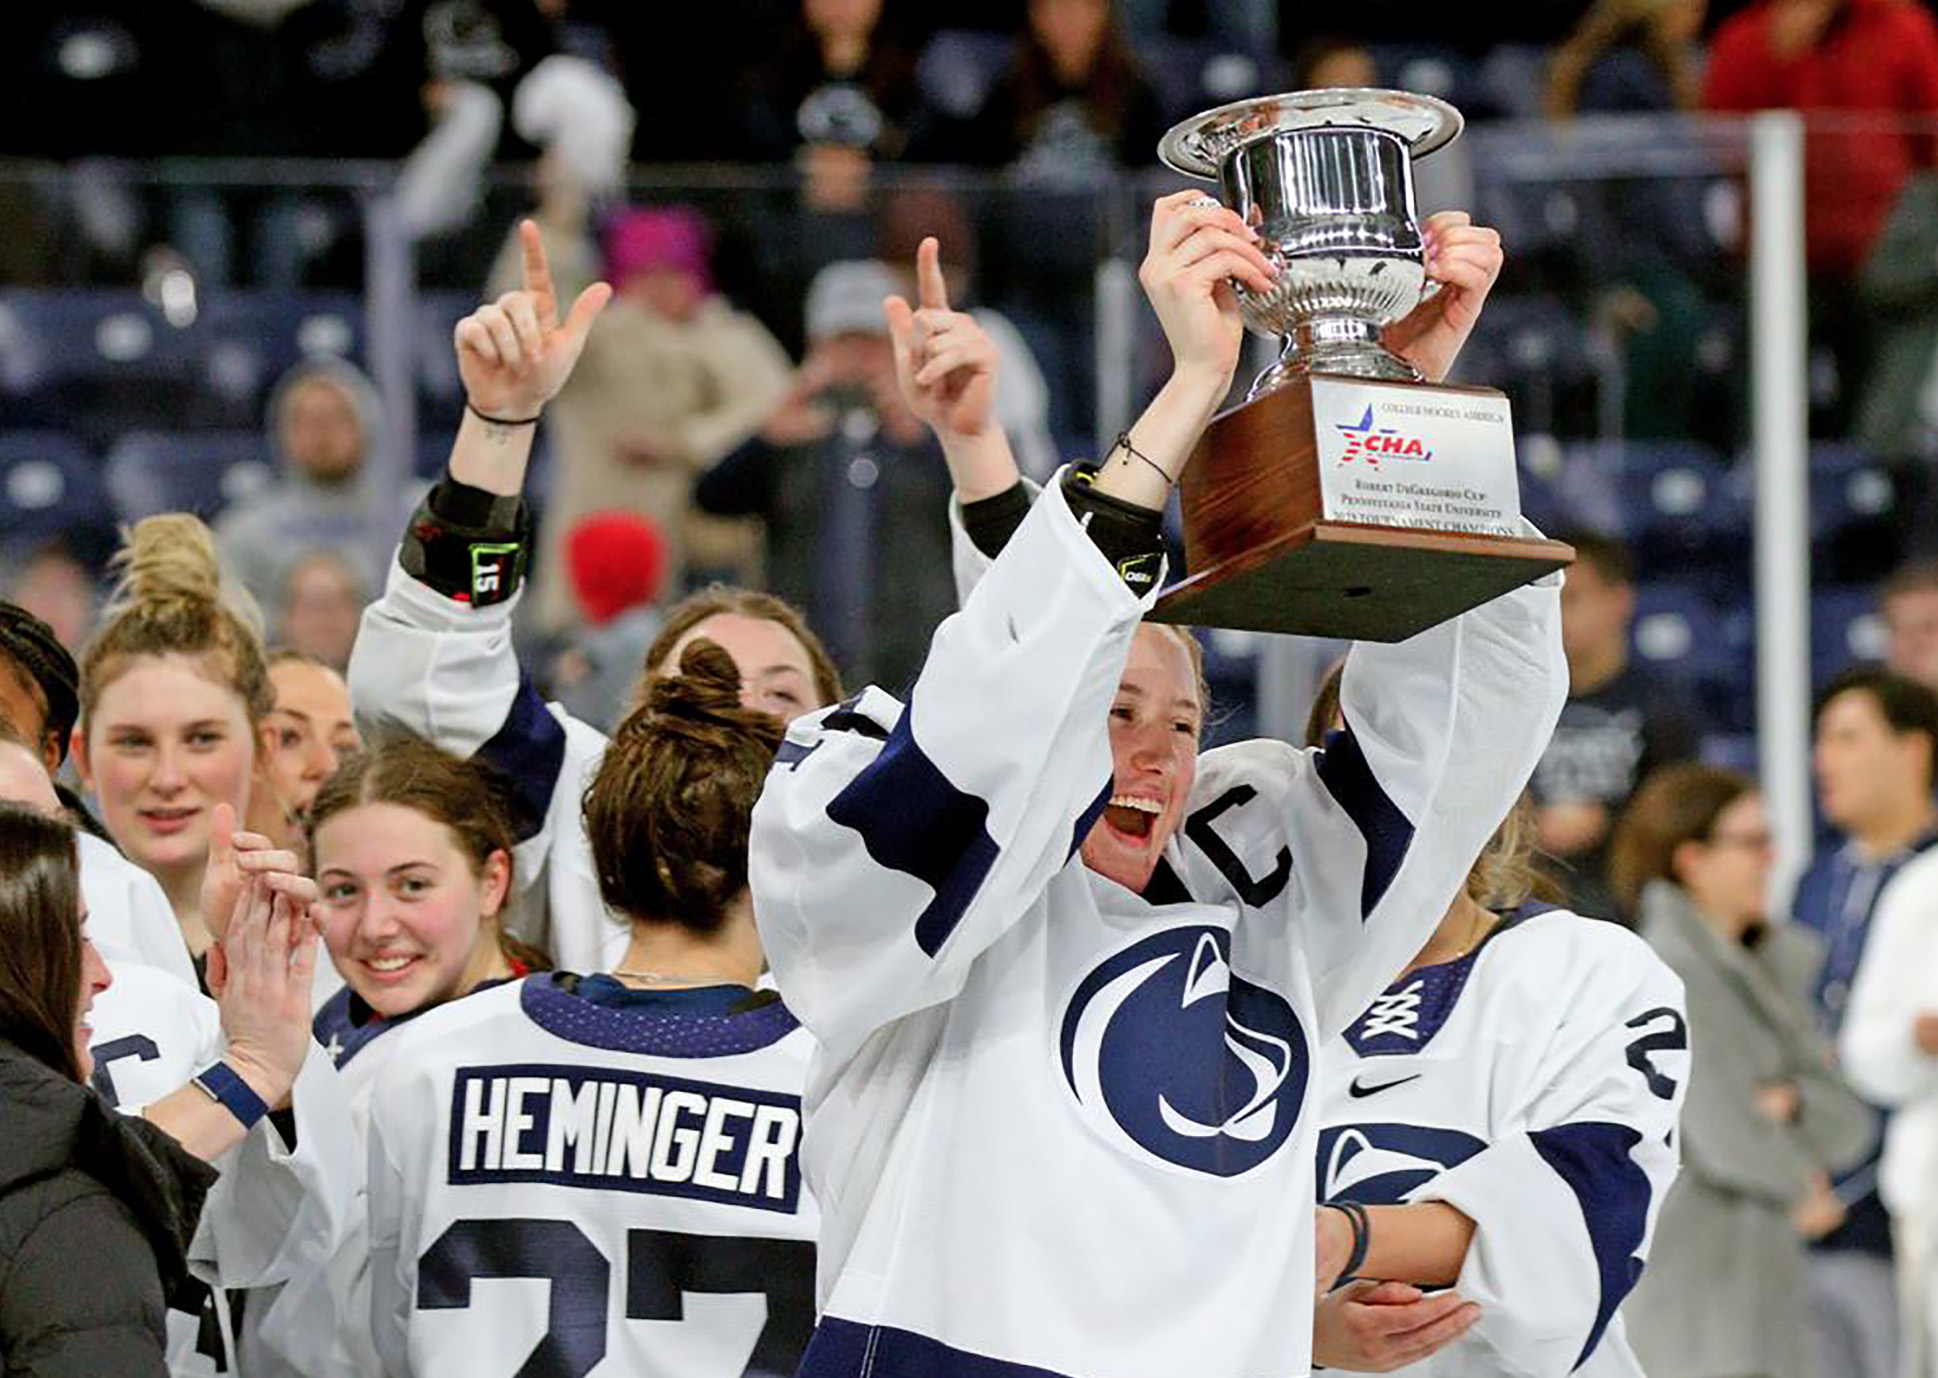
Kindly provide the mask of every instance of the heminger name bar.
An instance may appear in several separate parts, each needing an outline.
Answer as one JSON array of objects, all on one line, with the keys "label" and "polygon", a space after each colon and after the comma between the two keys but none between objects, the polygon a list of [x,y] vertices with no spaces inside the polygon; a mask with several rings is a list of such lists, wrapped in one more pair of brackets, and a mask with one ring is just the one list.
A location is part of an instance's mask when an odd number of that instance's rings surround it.
[{"label": "heminger name bar", "polygon": [[448,1180],[455,1185],[540,1182],[569,1187],[678,1196],[791,1214],[797,1207],[800,1188],[797,1148],[801,1121],[799,1096],[613,1069],[568,1065],[523,1064],[458,1070],[451,1107]]}]

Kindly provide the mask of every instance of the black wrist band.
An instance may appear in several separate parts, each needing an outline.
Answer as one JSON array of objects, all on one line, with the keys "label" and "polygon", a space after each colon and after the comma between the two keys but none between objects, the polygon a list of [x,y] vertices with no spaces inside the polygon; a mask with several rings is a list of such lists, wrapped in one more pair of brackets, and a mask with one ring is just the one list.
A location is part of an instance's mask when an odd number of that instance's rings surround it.
[{"label": "black wrist band", "polygon": [[962,504],[960,510],[964,531],[978,551],[992,559],[999,554],[1030,511],[1031,497],[1025,484],[1020,480],[1004,492],[972,502]]},{"label": "black wrist band", "polygon": [[516,539],[526,506],[523,495],[500,495],[453,477],[447,469],[427,495],[425,502],[429,511],[443,521],[499,539]]},{"label": "black wrist band", "polygon": [[474,407],[467,398],[465,408],[481,420],[492,424],[509,427],[535,425],[540,419],[539,415],[521,419],[503,418],[487,414]]},{"label": "black wrist band", "polygon": [[522,497],[497,495],[445,475],[426,497],[412,516],[398,554],[403,571],[444,597],[478,608],[508,600],[522,584],[531,544],[532,525],[528,508]]},{"label": "black wrist band", "polygon": [[1370,1246],[1370,1215],[1365,1206],[1356,1201],[1324,1201],[1323,1206],[1337,1210],[1346,1215],[1353,1231],[1353,1246],[1349,1256],[1332,1285],[1334,1289],[1354,1279],[1365,1262]]},{"label": "black wrist band", "polygon": [[1094,469],[1074,468],[1065,477],[1063,491],[1071,513],[1131,590],[1141,596],[1155,589],[1164,567],[1163,513],[1098,492],[1094,486]]}]

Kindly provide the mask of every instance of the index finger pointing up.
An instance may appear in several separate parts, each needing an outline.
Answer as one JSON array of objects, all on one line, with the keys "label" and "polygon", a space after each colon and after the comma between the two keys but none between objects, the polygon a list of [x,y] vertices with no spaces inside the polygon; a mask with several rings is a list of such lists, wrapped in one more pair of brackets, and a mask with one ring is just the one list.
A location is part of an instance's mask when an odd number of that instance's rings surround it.
[{"label": "index finger pointing up", "polygon": [[543,243],[536,223],[529,218],[520,222],[519,231],[523,252],[524,288],[534,299],[534,308],[541,328],[550,330],[558,324],[556,293]]},{"label": "index finger pointing up", "polygon": [[918,247],[917,268],[919,304],[924,309],[948,310],[949,306],[946,282],[940,264],[939,241],[934,237],[926,237]]}]

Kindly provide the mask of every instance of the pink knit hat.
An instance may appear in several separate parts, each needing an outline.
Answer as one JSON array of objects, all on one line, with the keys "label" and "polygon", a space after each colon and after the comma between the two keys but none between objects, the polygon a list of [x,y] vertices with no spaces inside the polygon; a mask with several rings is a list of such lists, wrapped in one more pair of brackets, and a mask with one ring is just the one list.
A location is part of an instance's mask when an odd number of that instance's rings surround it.
[{"label": "pink knit hat", "polygon": [[693,275],[704,294],[713,292],[711,265],[714,232],[703,214],[689,207],[677,206],[660,209],[638,209],[619,212],[609,221],[604,235],[608,280],[620,288],[635,273],[657,268],[677,269]]}]

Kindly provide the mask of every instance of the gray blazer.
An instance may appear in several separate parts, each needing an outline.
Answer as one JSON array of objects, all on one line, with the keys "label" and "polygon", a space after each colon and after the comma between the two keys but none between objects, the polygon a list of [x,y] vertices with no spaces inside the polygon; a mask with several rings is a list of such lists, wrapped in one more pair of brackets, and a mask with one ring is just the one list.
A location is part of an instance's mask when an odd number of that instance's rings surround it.
[{"label": "gray blazer", "polygon": [[[1685,983],[1692,1052],[1691,1077],[1681,1121],[1682,1172],[1663,1204],[1648,1268],[1625,1306],[1627,1332],[1649,1378],[1818,1378],[1812,1374],[1803,1326],[1805,1255],[1788,1213],[1807,1193],[1814,1175],[1851,1165],[1868,1150],[1874,1129],[1872,1111],[1848,1089],[1831,1065],[1829,1047],[1816,1028],[1808,994],[1820,957],[1813,938],[1789,924],[1773,925],[1754,949],[1727,942],[1705,922],[1682,888],[1657,881],[1642,896],[1639,932]],[[1790,1124],[1776,1125],[1756,1106],[1756,1091],[1771,1083],[1788,1083],[1799,1091],[1800,1112]]]}]

